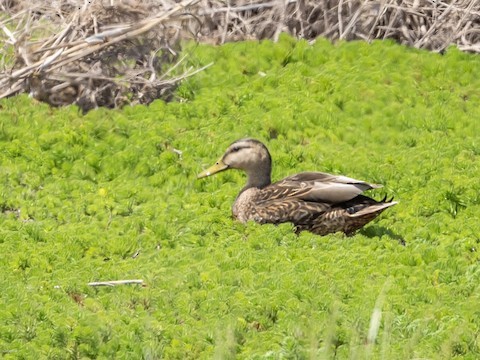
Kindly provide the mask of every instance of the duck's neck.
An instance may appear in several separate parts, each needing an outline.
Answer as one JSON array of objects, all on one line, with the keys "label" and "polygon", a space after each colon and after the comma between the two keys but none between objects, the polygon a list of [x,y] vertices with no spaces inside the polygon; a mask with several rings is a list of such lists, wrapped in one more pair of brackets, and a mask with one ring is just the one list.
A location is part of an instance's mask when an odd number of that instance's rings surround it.
[{"label": "duck's neck", "polygon": [[263,166],[250,169],[247,173],[247,183],[243,190],[245,190],[253,187],[258,188],[263,188],[271,184],[271,165],[267,166]]}]

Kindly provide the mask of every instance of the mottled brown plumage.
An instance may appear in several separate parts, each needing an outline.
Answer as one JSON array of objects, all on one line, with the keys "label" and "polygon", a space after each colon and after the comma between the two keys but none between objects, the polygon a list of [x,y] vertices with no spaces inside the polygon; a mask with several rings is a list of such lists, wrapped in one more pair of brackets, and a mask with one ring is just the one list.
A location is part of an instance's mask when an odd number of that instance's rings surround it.
[{"label": "mottled brown plumage", "polygon": [[270,179],[271,173],[271,155],[263,143],[253,139],[241,139],[230,145],[225,153],[217,163],[200,174],[199,179],[229,169],[241,169],[247,173],[247,183],[236,198],[232,211],[235,218],[244,223],[250,220],[263,224],[268,223],[275,224],[289,222],[294,224],[298,232],[305,230],[320,235],[337,232],[343,232],[347,235],[351,235],[366,224],[374,219],[383,211],[398,202],[382,200],[380,202],[360,194],[364,191],[381,187],[381,185],[372,184],[342,176],[338,176],[320,172],[304,172],[291,176],[272,184]]}]

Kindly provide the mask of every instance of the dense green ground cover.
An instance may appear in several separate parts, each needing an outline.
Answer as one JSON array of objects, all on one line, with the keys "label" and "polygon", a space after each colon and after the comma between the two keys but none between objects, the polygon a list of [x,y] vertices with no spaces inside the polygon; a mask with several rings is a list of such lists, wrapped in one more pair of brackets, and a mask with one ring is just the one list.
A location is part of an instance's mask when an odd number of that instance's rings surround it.
[{"label": "dense green ground cover", "polygon": [[[480,357],[480,222],[480,155],[479,118],[480,58],[451,49],[444,56],[405,48],[388,42],[331,44],[320,40],[313,46],[283,37],[278,45],[270,42],[229,44],[218,48],[203,46],[190,48],[193,66],[215,61],[215,65],[182,85],[177,93],[183,102],[128,108],[121,111],[98,110],[81,117],[76,108],[52,109],[22,96],[2,101],[0,116],[0,287],[0,356],[7,359],[28,358],[234,358],[382,358],[386,359]],[[215,161],[229,143],[246,135],[265,140],[274,157],[274,180],[304,170],[330,171],[386,185],[373,196],[393,195],[401,202],[351,239],[338,234],[322,237],[304,233],[297,237],[288,223],[280,226],[235,223],[230,216],[230,207],[245,178],[234,170],[198,182],[196,174]],[[144,278],[147,287],[88,288],[89,281]]]}]

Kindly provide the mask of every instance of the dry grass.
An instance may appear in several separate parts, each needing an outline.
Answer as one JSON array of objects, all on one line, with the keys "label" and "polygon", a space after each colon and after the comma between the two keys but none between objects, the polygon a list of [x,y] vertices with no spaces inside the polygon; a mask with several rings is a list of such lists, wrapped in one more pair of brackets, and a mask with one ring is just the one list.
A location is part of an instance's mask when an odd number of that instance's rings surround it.
[{"label": "dry grass", "polygon": [[170,0],[139,1],[135,0],[51,1],[37,1],[34,6],[25,1],[3,0],[0,5],[4,15],[1,24],[4,46],[1,50],[0,98],[26,91],[36,98],[54,105],[77,104],[85,111],[98,106],[117,107],[125,104],[148,103],[157,98],[169,99],[178,81],[202,69],[185,69],[177,55],[180,39],[192,38],[198,41],[218,44],[231,41],[269,38],[277,41],[279,34],[286,31],[294,36],[311,40],[321,36],[334,40],[367,40],[391,38],[405,45],[441,52],[453,44],[466,51],[480,52],[480,0],[439,1],[431,0],[327,0],[323,1],[291,0],[265,2],[205,0],[185,0],[181,2]]},{"label": "dry grass", "polygon": [[256,4],[246,1],[234,1],[225,3],[221,2],[210,2],[198,13],[202,15],[201,28],[197,30],[203,40],[214,40],[218,43],[253,38],[271,38],[276,40],[281,32],[287,32],[297,37],[311,39],[321,36],[334,40],[351,40],[358,39],[367,40],[391,38],[405,45],[439,52],[454,44],[463,50],[480,52],[480,0],[429,1],[423,0],[331,0],[321,1],[287,0],[283,1],[260,2]]},{"label": "dry grass", "polygon": [[[113,107],[138,103],[147,104],[158,98],[169,99],[176,83],[202,69],[185,69],[180,75],[174,76],[173,72],[177,72],[184,58],[178,59],[179,42],[184,13],[197,0],[186,0],[167,8],[152,4],[137,5],[124,3],[110,5],[101,1],[92,1],[77,7],[74,2],[51,2],[52,6],[58,3],[57,8],[37,5],[33,8],[20,9],[1,24],[8,43],[14,47],[13,61],[6,60],[6,64],[14,64],[0,75],[0,98],[20,92],[28,92],[35,98],[55,106],[76,103],[84,112],[99,106]],[[15,24],[14,29],[8,27]]]}]

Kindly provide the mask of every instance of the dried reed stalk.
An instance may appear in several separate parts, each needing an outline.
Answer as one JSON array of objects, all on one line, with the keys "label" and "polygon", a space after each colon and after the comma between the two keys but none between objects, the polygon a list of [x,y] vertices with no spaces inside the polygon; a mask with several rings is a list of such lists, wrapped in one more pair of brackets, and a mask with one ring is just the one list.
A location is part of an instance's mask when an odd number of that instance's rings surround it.
[{"label": "dried reed stalk", "polygon": [[136,284],[140,285],[144,285],[144,281],[140,279],[136,279],[132,280],[113,280],[109,281],[91,282],[86,285],[91,286],[104,286],[113,287],[117,285]]}]

